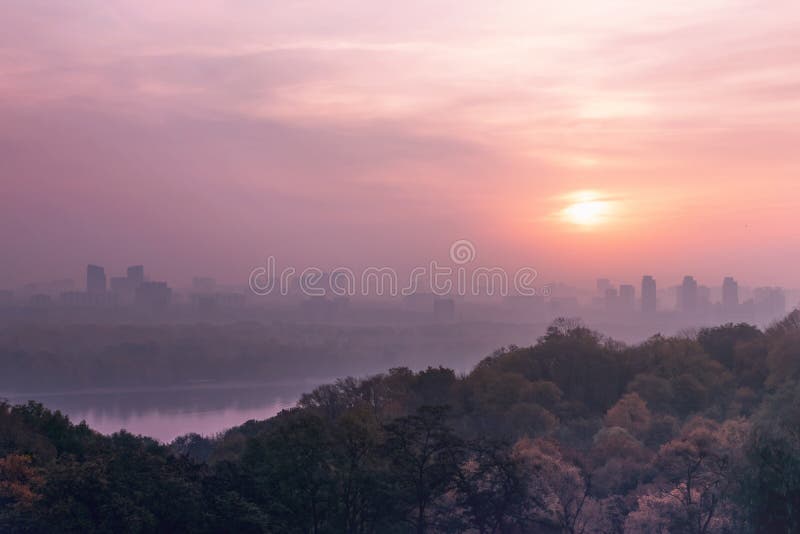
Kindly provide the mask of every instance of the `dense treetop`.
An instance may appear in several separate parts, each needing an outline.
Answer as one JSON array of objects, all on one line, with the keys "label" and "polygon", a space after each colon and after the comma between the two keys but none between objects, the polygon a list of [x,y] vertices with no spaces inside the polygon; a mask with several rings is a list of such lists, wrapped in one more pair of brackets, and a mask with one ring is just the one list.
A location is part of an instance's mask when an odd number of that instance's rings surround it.
[{"label": "dense treetop", "polygon": [[625,346],[569,320],[557,320],[534,346],[501,348],[463,376],[441,366],[416,372],[402,367],[362,379],[345,378],[305,394],[294,408],[265,421],[251,421],[212,438],[187,435],[167,445],[123,432],[105,437],[35,403],[18,406],[0,403],[0,531],[19,532],[471,532],[652,533],[799,532],[800,522],[800,311],[764,331],[745,324],[720,326],[676,337],[655,336],[640,345]]}]

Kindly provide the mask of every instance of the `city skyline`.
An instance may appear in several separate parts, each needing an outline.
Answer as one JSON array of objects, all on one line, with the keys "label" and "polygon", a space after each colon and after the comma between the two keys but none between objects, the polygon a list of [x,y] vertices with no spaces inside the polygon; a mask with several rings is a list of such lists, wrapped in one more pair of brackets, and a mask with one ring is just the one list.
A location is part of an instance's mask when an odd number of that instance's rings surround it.
[{"label": "city skyline", "polygon": [[[659,280],[645,273],[638,286],[621,280],[616,283],[612,278],[596,278],[593,291],[584,287],[564,285],[556,281],[547,284],[548,293],[527,295],[538,298],[551,297],[558,299],[564,295],[551,295],[553,285],[576,292],[586,300],[582,304],[598,303],[601,298],[605,307],[617,311],[637,311],[645,314],[660,311],[678,311],[689,314],[707,311],[709,306],[715,305],[724,313],[734,313],[748,302],[774,300],[779,292],[784,303],[779,307],[784,313],[787,307],[792,308],[796,305],[787,300],[786,294],[800,291],[780,286],[742,285],[733,276],[723,276],[719,285],[703,285],[691,275],[685,275],[680,283],[659,285]],[[83,292],[88,295],[101,296],[107,293],[123,297],[121,303],[133,301],[138,289],[146,284],[151,289],[156,285],[164,289],[169,287],[170,281],[152,281],[141,264],[126,267],[126,276],[107,276],[104,267],[96,264],[86,264]],[[227,291],[240,292],[245,296],[264,297],[269,295],[255,292],[245,284],[224,284],[209,276],[193,276],[190,285],[176,286],[180,291],[198,294],[210,294]],[[40,295],[70,295],[72,299],[82,289],[79,285],[76,291],[74,279],[60,278],[46,283],[29,283],[16,289],[23,297],[33,297]],[[323,296],[336,297],[336,292],[327,287],[329,274],[320,270],[323,276],[322,280],[312,281],[308,287],[301,282],[302,272],[290,279],[291,287],[290,295],[305,297]],[[519,295],[512,287],[504,294],[488,292],[484,288],[475,293],[476,286],[472,286],[473,294],[459,294],[457,290],[444,293],[438,296],[477,297],[501,297]],[[673,306],[664,306],[662,300],[665,295],[674,295]],[[364,297],[393,295],[367,292],[375,288],[365,287]],[[433,294],[423,286],[409,294]],[[7,299],[13,299],[15,292],[4,288]],[[327,293],[317,296],[314,288],[324,288]],[[360,296],[354,291],[348,297]],[[717,290],[713,299],[711,294],[712,289]]]}]

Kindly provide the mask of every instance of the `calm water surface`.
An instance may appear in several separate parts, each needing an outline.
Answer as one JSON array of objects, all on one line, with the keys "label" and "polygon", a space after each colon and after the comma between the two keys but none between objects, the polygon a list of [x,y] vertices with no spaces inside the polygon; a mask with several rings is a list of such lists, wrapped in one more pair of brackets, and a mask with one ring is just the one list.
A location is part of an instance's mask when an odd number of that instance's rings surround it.
[{"label": "calm water surface", "polygon": [[121,390],[102,390],[49,393],[13,393],[0,396],[15,404],[35,400],[54,410],[59,410],[75,422],[85,421],[92,429],[108,434],[124,429],[132,433],[146,435],[164,442],[169,442],[178,436],[193,432],[203,435],[210,436],[251,419],[265,419],[277,414],[280,410],[294,406],[303,393],[310,391],[322,381],[290,383],[249,385],[225,384],[203,384],[166,388],[148,388]]}]

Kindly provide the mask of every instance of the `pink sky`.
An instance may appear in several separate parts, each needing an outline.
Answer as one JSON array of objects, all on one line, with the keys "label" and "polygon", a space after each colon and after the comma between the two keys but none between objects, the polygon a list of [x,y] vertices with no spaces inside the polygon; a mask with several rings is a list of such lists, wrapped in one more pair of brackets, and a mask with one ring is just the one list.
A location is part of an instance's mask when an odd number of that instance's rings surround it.
[{"label": "pink sky", "polygon": [[[446,256],[450,243],[463,237],[475,242],[483,264],[535,266],[545,279],[581,282],[601,275],[636,282],[645,271],[670,284],[691,273],[710,285],[731,274],[745,284],[800,286],[800,4],[796,1],[505,1],[499,2],[342,0],[335,2],[92,0],[5,0],[0,27],[0,287],[66,276],[80,277],[86,262],[102,263],[112,275],[132,263],[144,263],[154,276],[181,283],[203,273],[243,283],[250,269],[272,253],[284,264],[410,266]],[[613,208],[600,224],[582,228],[559,216],[577,192],[589,190]]]}]

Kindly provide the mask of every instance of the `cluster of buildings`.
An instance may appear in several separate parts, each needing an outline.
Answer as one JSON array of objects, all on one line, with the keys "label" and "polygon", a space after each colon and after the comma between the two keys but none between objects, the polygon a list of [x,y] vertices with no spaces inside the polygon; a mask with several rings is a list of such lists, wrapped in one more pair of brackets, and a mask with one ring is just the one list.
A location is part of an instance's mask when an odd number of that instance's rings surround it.
[{"label": "cluster of buildings", "polygon": [[59,280],[42,284],[28,284],[22,288],[22,294],[16,298],[12,291],[0,291],[0,306],[10,306],[14,304],[27,305],[36,308],[79,308],[104,309],[118,307],[136,307],[147,310],[156,311],[167,309],[172,301],[172,290],[165,281],[151,281],[146,279],[143,265],[132,266],[127,268],[126,276],[107,278],[104,267],[90,264],[86,269],[86,281],[85,290],[76,289],[73,280]]},{"label": "cluster of buildings", "polygon": [[[800,292],[788,292],[778,287],[742,288],[733,277],[725,277],[721,285],[710,287],[701,284],[692,276],[685,276],[680,284],[660,289],[654,276],[643,275],[639,288],[626,282],[616,285],[608,278],[597,279],[594,291],[561,284],[548,285],[549,291],[530,296],[516,294],[500,296],[489,293],[475,296],[440,295],[422,291],[403,297],[401,302],[394,298],[366,297],[353,301],[343,296],[308,296],[297,279],[289,294],[266,299],[248,298],[246,289],[218,286],[214,278],[195,277],[189,287],[175,291],[164,281],[153,281],[148,278],[142,265],[129,266],[124,275],[108,277],[103,266],[87,265],[85,290],[77,289],[71,280],[60,280],[39,284],[27,284],[17,296],[9,291],[0,291],[0,307],[3,317],[23,317],[27,314],[48,313],[53,317],[75,318],[79,320],[150,317],[139,312],[170,311],[170,317],[180,320],[217,319],[248,320],[257,317],[273,320],[339,324],[354,323],[406,324],[466,322],[545,323],[558,316],[581,317],[594,324],[663,329],[728,322],[747,322],[764,325],[786,315],[788,303],[797,303]],[[315,287],[333,287],[334,281],[324,274]]]},{"label": "cluster of buildings", "polygon": [[44,283],[33,283],[25,285],[17,294],[8,290],[0,290],[0,307],[17,306],[27,306],[35,308],[49,308],[53,307],[66,308],[102,309],[113,308],[136,308],[155,311],[165,310],[177,303],[201,312],[213,312],[221,309],[244,308],[246,295],[243,291],[227,291],[217,286],[216,279],[199,276],[193,279],[191,288],[184,293],[175,293],[166,281],[151,281],[145,274],[144,266],[136,265],[128,267],[125,275],[108,277],[103,266],[90,264],[86,267],[85,290],[77,289],[74,282],[68,279]]},{"label": "cluster of buildings", "polygon": [[60,304],[70,307],[97,307],[128,306],[132,305],[149,310],[164,310],[169,306],[172,298],[172,290],[165,281],[150,281],[145,278],[144,266],[140,265],[132,266],[127,268],[126,276],[112,277],[108,281],[103,266],[89,264],[86,270],[86,291],[69,291],[60,294]]},{"label": "cluster of buildings", "polygon": [[[644,314],[653,314],[671,309],[675,312],[688,316],[713,316],[726,321],[771,320],[785,315],[787,308],[787,298],[784,290],[779,287],[759,287],[749,291],[744,299],[737,280],[726,276],[718,290],[699,284],[693,276],[686,275],[681,284],[670,288],[660,298],[656,281],[651,275],[644,275],[641,282],[640,297],[637,299],[635,286],[628,284],[622,284],[616,287],[606,278],[597,279],[596,286],[598,294],[594,304],[601,304],[606,311],[623,313],[638,311]],[[671,300],[673,305],[666,305],[662,300]]]}]

